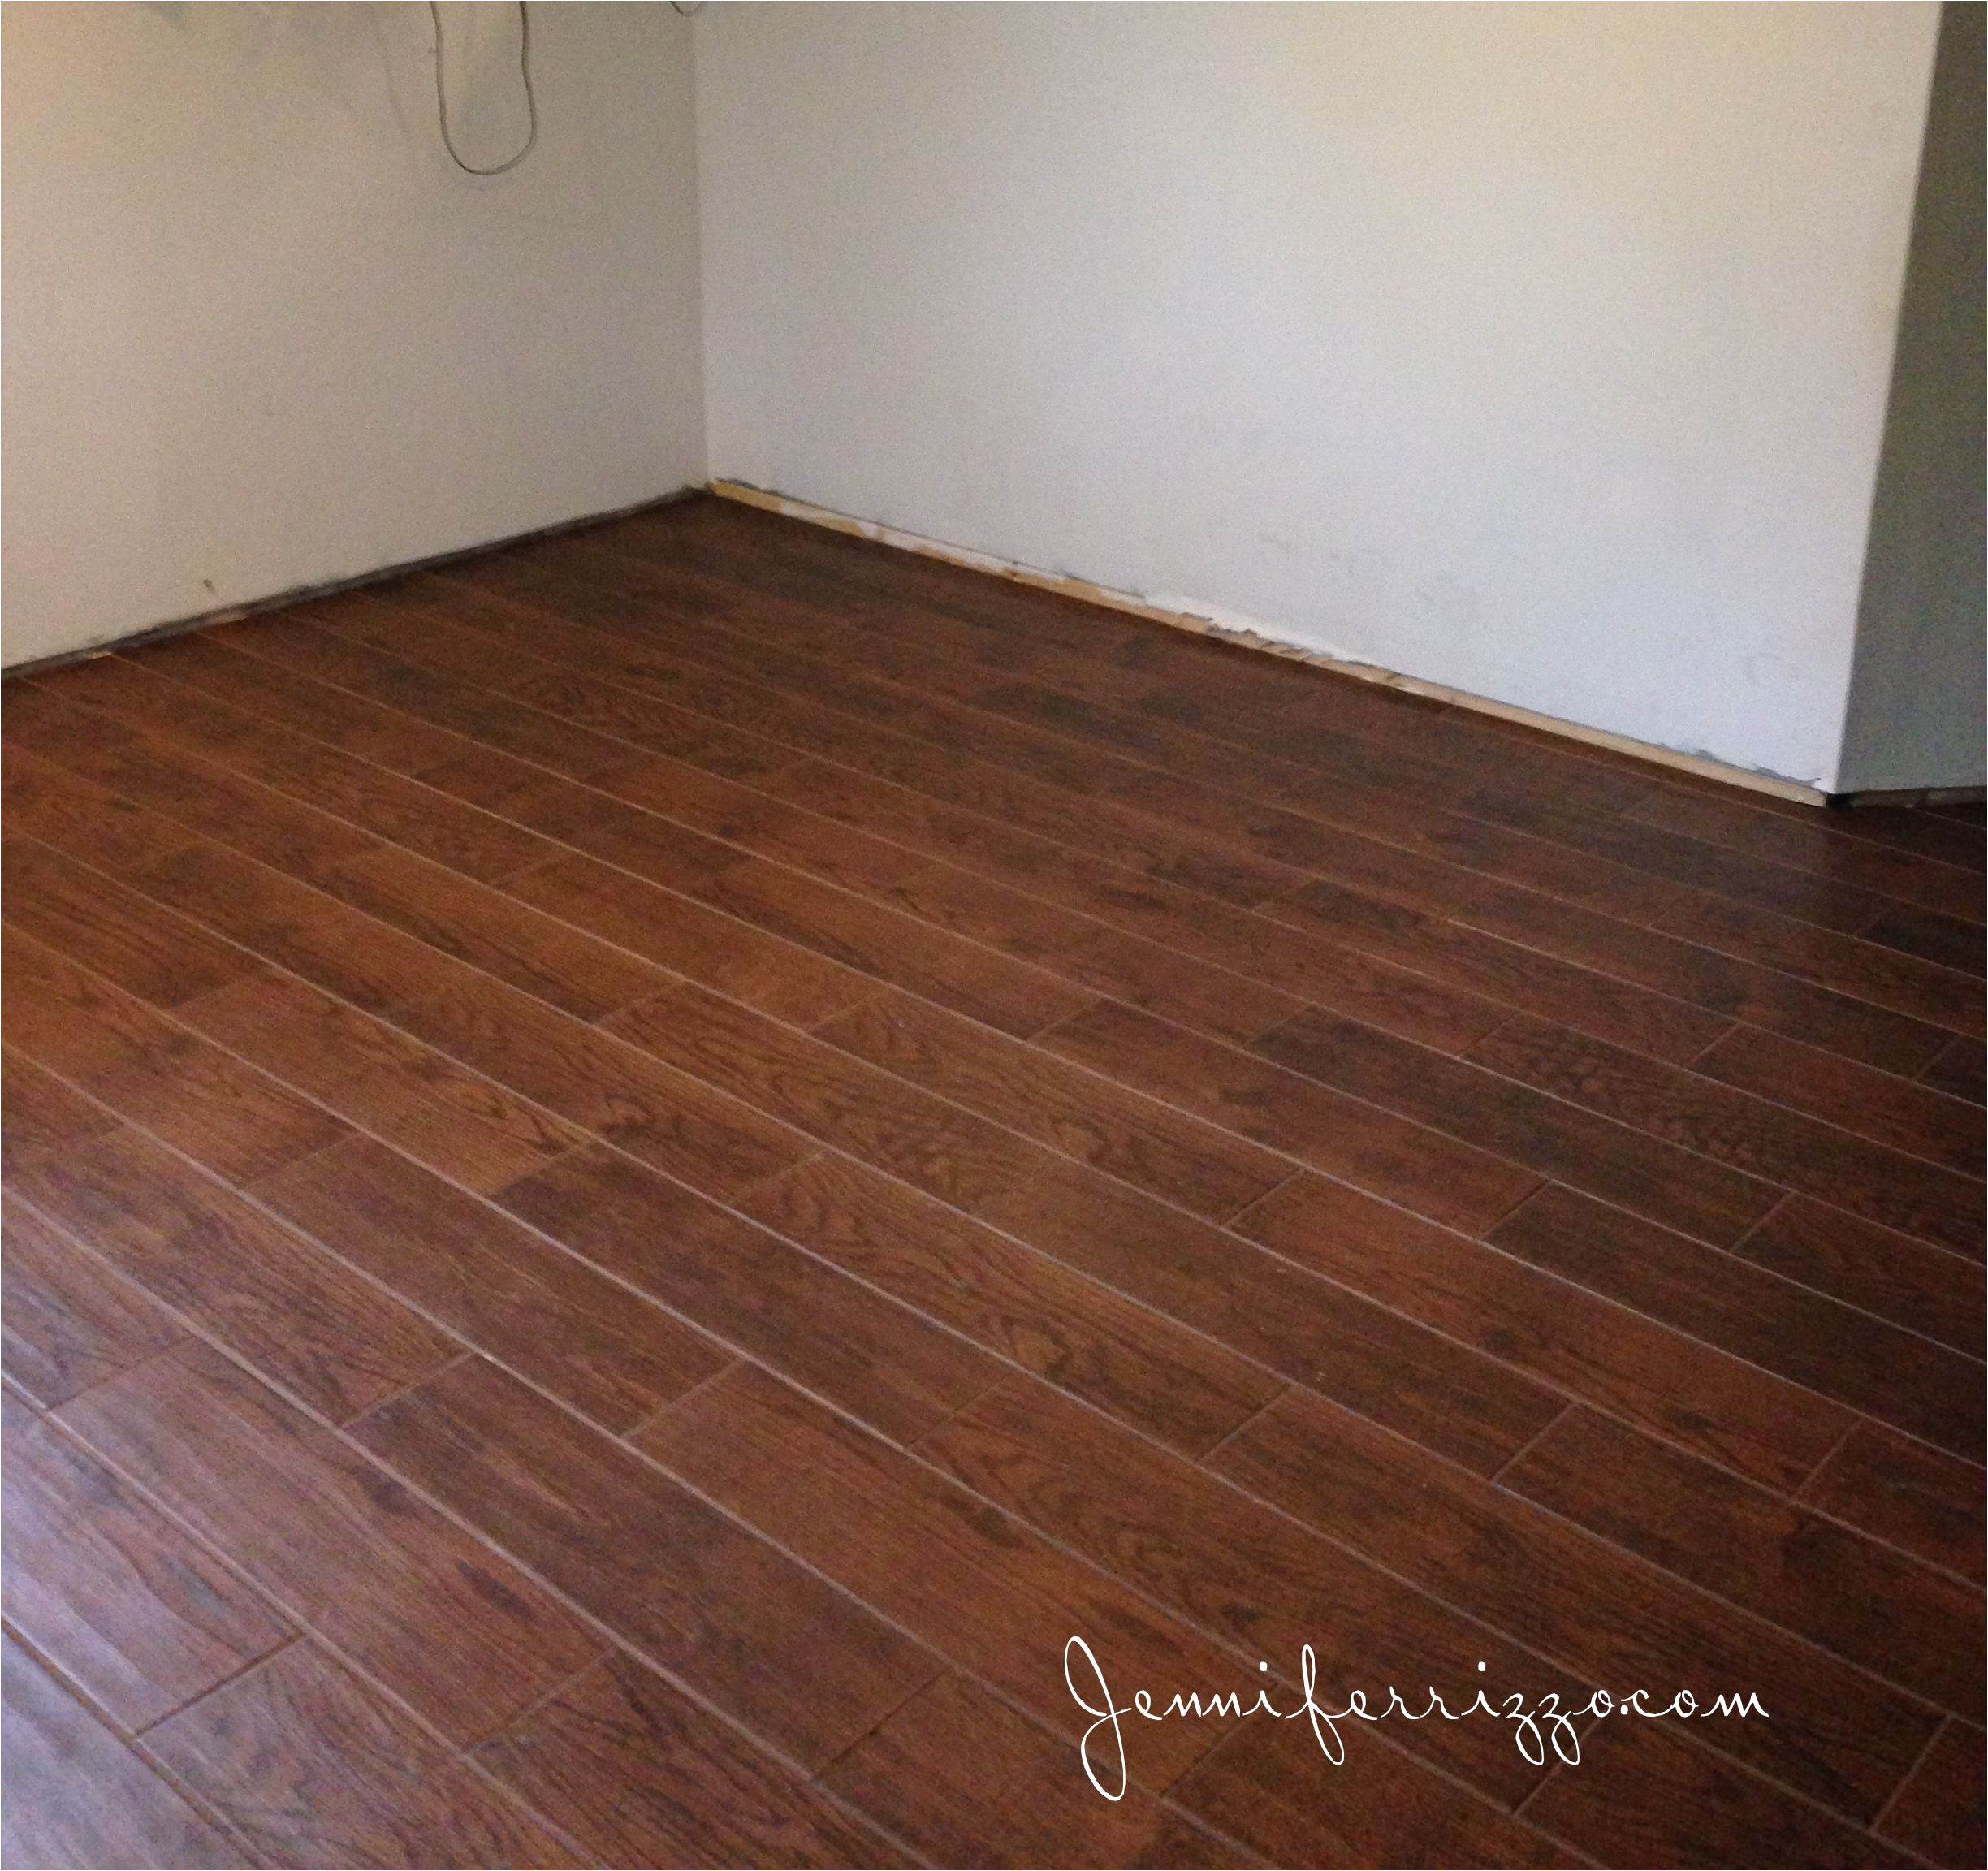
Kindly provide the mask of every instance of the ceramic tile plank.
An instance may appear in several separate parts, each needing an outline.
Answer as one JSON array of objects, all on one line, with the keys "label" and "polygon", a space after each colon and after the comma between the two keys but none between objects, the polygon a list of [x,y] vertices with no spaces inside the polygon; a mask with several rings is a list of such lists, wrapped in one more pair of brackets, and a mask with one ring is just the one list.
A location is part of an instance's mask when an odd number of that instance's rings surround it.
[{"label": "ceramic tile plank", "polygon": [[287,1220],[496,1359],[563,1398],[613,1434],[629,1429],[732,1362],[728,1350],[373,1139],[357,1136],[259,1185],[258,1197]]},{"label": "ceramic tile plank", "polygon": [[92,1450],[231,1559],[292,1618],[309,1627],[461,1745],[482,1739],[602,1653],[603,1644],[510,1562],[482,1545],[365,1458],[206,1346],[188,1345],[67,1403],[57,1415]]},{"label": "ceramic tile plank", "polygon": [[863,1607],[613,1441],[575,1422],[489,1363],[473,1360],[383,1406],[358,1427],[359,1438],[394,1467],[413,1476],[656,1663],[810,1771],[834,1757],[936,1674],[937,1661]]},{"label": "ceramic tile plank", "polygon": [[147,1739],[158,1756],[223,1816],[269,1864],[306,1867],[326,1865],[567,1866],[577,1861],[557,1838],[308,1642],[292,1646],[160,1724]]},{"label": "ceramic tile plank", "polygon": [[140,1730],[216,1685],[293,1635],[287,1625],[246,1585],[61,1431],[9,1397],[5,1399],[7,1523],[5,1617],[39,1652],[127,1730]]},{"label": "ceramic tile plank", "polygon": [[201,1815],[140,1756],[65,1688],[9,1634],[4,1640],[4,1795],[0,1803],[0,1851],[9,1865],[45,1867],[132,1867],[161,1871],[235,1866],[243,1862],[242,1847]]},{"label": "ceramic tile plank", "polygon": [[507,1209],[680,1314],[892,1437],[909,1440],[998,1381],[1006,1368],[976,1346],[787,1242],[637,1163],[597,1145],[511,1184],[496,1198]]}]

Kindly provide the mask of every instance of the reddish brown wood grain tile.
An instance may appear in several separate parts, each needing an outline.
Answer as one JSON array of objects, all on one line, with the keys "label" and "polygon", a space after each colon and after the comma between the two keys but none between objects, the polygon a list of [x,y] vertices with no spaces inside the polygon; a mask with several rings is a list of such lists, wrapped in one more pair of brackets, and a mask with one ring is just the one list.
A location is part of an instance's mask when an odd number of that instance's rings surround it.
[{"label": "reddish brown wood grain tile", "polygon": [[339,866],[323,879],[323,887],[339,900],[499,979],[584,1019],[594,1018],[669,986],[672,977],[596,938],[413,854],[390,849]]},{"label": "reddish brown wood grain tile", "polygon": [[1980,1263],[1896,1233],[1804,1196],[1791,1195],[1734,1248],[1735,1253],[1786,1277],[1978,1359],[1983,1348],[1984,1270]]},{"label": "reddish brown wood grain tile", "polygon": [[1984,1502],[1988,1489],[1979,1463],[1943,1454],[1875,1424],[1860,1424],[1801,1491],[1801,1498],[1878,1536],[1980,1583],[1988,1569],[1984,1559]]},{"label": "reddish brown wood grain tile", "polygon": [[894,1865],[910,1862],[881,1834],[720,1722],[633,1657],[616,1653],[477,1751],[478,1762],[581,1846],[594,1862],[619,1865],[766,1863],[791,1866]]},{"label": "reddish brown wood grain tile", "polygon": [[937,1672],[938,1660],[839,1591],[615,1442],[576,1422],[490,1364],[473,1359],[374,1412],[357,1431],[365,1445],[430,1490],[669,1673],[729,1712],[748,1729],[812,1771],[836,1756]]},{"label": "reddish brown wood grain tile", "polygon": [[15,1168],[50,1152],[58,1152],[114,1128],[116,1120],[99,1104],[11,1048],[0,1053],[0,1095],[4,1097],[5,1125],[0,1138],[6,1176],[11,1177]]},{"label": "reddish brown wood grain tile", "polygon": [[1290,1173],[1290,1162],[1181,1113],[905,994],[887,992],[815,1029],[819,1038],[1058,1151],[1214,1220],[1223,1220],[1273,1187]]},{"label": "reddish brown wood grain tile", "polygon": [[993,1223],[1297,1382],[1314,1388],[1480,1471],[1493,1472],[1562,1408],[1564,1399],[1511,1367],[1441,1336],[1351,1290],[1074,1165],[1058,1164],[1019,1184],[983,1210]]},{"label": "reddish brown wood grain tile", "polygon": [[825,957],[590,858],[573,854],[508,880],[508,892],[599,935],[681,976],[779,1019],[808,1026],[855,1005],[879,992],[876,982]]},{"label": "reddish brown wood grain tile", "polygon": [[[1261,1037],[1253,1048],[1264,1058],[1446,1135],[1709,1240],[1731,1241],[1771,1209],[1778,1195],[1761,1180],[1692,1155],[1665,1140],[1468,1061],[1435,1054],[1318,1013],[1307,1013]],[[1496,1033],[1475,1049],[1474,1058],[1497,1044]],[[1433,1214],[1431,1217],[1469,1227],[1453,1215]]]},{"label": "reddish brown wood grain tile", "polygon": [[1853,1419],[1809,1392],[1657,1321],[1333,1182],[1302,1173],[1237,1221],[1237,1231],[1572,1394],[1774,1486],[1796,1487],[1843,1435]]},{"label": "reddish brown wood grain tile", "polygon": [[1862,1137],[1978,1177],[1984,1155],[1980,1109],[1947,1093],[1882,1073],[1755,1029],[1740,1026],[1692,1062],[1693,1070],[1852,1131]]},{"label": "reddish brown wood grain tile", "polygon": [[207,1346],[194,1344],[171,1352],[65,1405],[57,1415],[92,1450],[231,1558],[292,1618],[311,1629],[460,1744],[480,1739],[600,1653],[604,1646],[508,1560],[482,1545],[359,1454]]},{"label": "reddish brown wood grain tile", "polygon": [[295,1644],[160,1724],[147,1739],[161,1759],[216,1808],[267,1863],[303,1867],[335,1864],[564,1866],[577,1861],[563,1843],[312,1644]]},{"label": "reddish brown wood grain tile", "polygon": [[[1062,1682],[1063,1647],[1072,1633],[1097,1635],[1140,1680],[1242,1686],[1249,1667],[1169,1616],[1147,1608],[1119,1582],[1087,1566],[901,1453],[845,1424],[765,1372],[744,1366],[660,1416],[638,1437],[640,1445],[719,1502],[1075,1742],[1091,1724]],[[1222,1722],[1161,1726],[1143,1736],[1132,1773],[1148,1789],[1161,1791],[1220,1738]]]},{"label": "reddish brown wood grain tile", "polygon": [[[1338,1764],[1326,1756],[1306,1722],[1259,1718],[1247,1723],[1173,1789],[1173,1801],[1274,1863],[1362,1865],[1386,1861],[1434,1867],[1555,1866],[1583,1863],[1529,1825],[1420,1767],[1366,1731],[1355,1731]],[[1301,1699],[1286,1695],[1280,1713],[1303,1707]]]},{"label": "reddish brown wood grain tile", "polygon": [[1316,1526],[1329,1530],[1415,1582],[1535,1646],[1575,1676],[1577,1696],[1601,1687],[1621,1700],[1638,1687],[1660,1706],[1683,1687],[1705,1700],[1720,1692],[1757,1692],[1770,1719],[1706,1721],[1693,1727],[1696,1738],[1804,1791],[1854,1821],[1869,1821],[1901,1779],[1938,1724],[1930,1709],[1803,1642],[1728,1607],[1515,1497],[1372,1431],[1323,1402],[1294,1390],[1257,1418],[1217,1454],[1214,1465]]},{"label": "reddish brown wood grain tile", "polygon": [[728,1198],[801,1160],[810,1150],[806,1139],[626,1044],[500,983],[470,977],[448,990],[396,1010],[395,1023],[445,1054],[711,1195]]},{"label": "reddish brown wood grain tile", "polygon": [[1006,1368],[975,1346],[913,1311],[663,1176],[602,1147],[591,1147],[512,1185],[497,1197],[503,1205],[590,1260],[888,1435],[907,1441],[1000,1380]]},{"label": "reddish brown wood grain tile", "polygon": [[[1321,1705],[1343,1709],[1354,1687],[1383,1708],[1389,1681],[1424,1709],[1428,1686],[1463,1685],[1480,1659],[1532,1696],[1567,1689],[1566,1674],[1453,1605],[1446,1605],[1353,1553],[1335,1528],[1329,1538],[1239,1492],[1213,1473],[1154,1447],[1038,1384],[1019,1380],[979,1400],[921,1441],[919,1449],[979,1493],[1087,1557],[1230,1645],[1271,1685],[1273,1704],[1286,1710],[1301,1704],[1302,1649],[1314,1647]],[[1437,1721],[1392,1726],[1373,1747],[1400,1746],[1510,1808],[1541,1782],[1544,1769],[1527,1761],[1507,1733],[1490,1724]],[[1106,1633],[1092,1646],[1121,1705],[1139,1687],[1153,1690],[1157,1707],[1199,1685],[1136,1681],[1126,1674]],[[1143,1724],[1132,1723],[1127,1749],[1143,1748]]]},{"label": "reddish brown wood grain tile", "polygon": [[59,1160],[36,1165],[18,1179],[17,1191],[137,1284],[335,1420],[351,1416],[449,1359],[458,1347],[423,1319],[185,1161],[132,1130],[99,1139]]},{"label": "reddish brown wood grain tile", "polygon": [[44,1866],[226,1867],[243,1863],[243,1847],[218,1829],[51,1674],[10,1634],[0,1641],[4,1648],[4,1799],[0,1800],[0,1848],[10,1865]]},{"label": "reddish brown wood grain tile", "polygon": [[766,1225],[988,1349],[1180,1448],[1199,1453],[1217,1443],[1281,1388],[1272,1374],[1088,1278],[860,1165],[824,1156],[750,1193],[742,1205]]},{"label": "reddish brown wood grain tile", "polygon": [[1472,1049],[1472,1058],[1510,1078],[1623,1122],[1693,1153],[1805,1193],[1892,1228],[1967,1253],[1983,1251],[1984,1193],[1980,1181],[1908,1158],[1788,1108],[1542,1022],[1516,1018]]},{"label": "reddish brown wood grain tile", "polygon": [[[737,1861],[1865,1862],[1977,1860],[1982,1485],[1980,811],[1819,813],[721,502],[695,499],[8,685],[7,1406],[37,1409],[33,1563],[10,1578],[22,1616],[121,1709],[184,1737],[198,1792],[58,1688],[38,1761],[73,1747],[123,1804],[38,1769],[24,1805],[10,1756],[9,1856],[85,1862]],[[1580,1767],[1528,1763],[1504,1722],[1361,1727],[1334,1768],[1302,1722],[1143,1723],[1122,1805],[1090,1790],[1045,1620],[1088,1623],[1121,1693],[1268,1684],[1292,1706],[1306,1643],[1332,1687],[1756,1690],[1771,1721],[1584,1719]],[[688,1492],[612,1429],[666,1448]],[[236,1623],[266,1600],[268,1658]]]},{"label": "reddish brown wood grain tile", "polygon": [[605,1029],[832,1147],[845,1151],[947,1202],[975,1212],[997,1192],[1034,1171],[1044,1154],[1040,1147],[806,1035],[800,1034],[694,986],[685,986],[603,1022]]},{"label": "reddish brown wood grain tile", "polygon": [[145,1294],[67,1238],[11,1191],[0,1199],[7,1294],[0,1325],[6,1376],[42,1408],[52,1407],[181,1341],[185,1330]]},{"label": "reddish brown wood grain tile", "polygon": [[131,1490],[67,1435],[9,1397],[5,1399],[6,1552],[5,1614],[9,1623],[118,1723],[138,1730],[216,1685],[292,1636],[290,1629],[246,1584]]},{"label": "reddish brown wood grain tile", "polygon": [[1964,1035],[1956,1037],[1920,1075],[1921,1082],[1978,1105],[1988,1100],[1988,1094],[1984,1093],[1984,1048],[1982,1041]]},{"label": "reddish brown wood grain tile", "polygon": [[1489,1239],[1506,1251],[1956,1454],[1976,1456],[1983,1445],[1983,1398],[1980,1363],[1731,1255],[1687,1241],[1556,1186],[1532,1198],[1492,1231]]},{"label": "reddish brown wood grain tile", "polygon": [[1971,1710],[1978,1699],[1982,1618],[1979,1595],[1897,1553],[1583,1409],[1558,1419],[1501,1477],[1504,1484],[1644,1557],[1952,1709]]},{"label": "reddish brown wood grain tile", "polygon": [[[127,879],[149,900],[143,911],[156,923],[180,921],[162,914],[158,905],[172,905],[231,943],[241,962],[236,974],[259,961],[270,962],[369,1012],[379,1013],[446,985],[455,976],[447,960],[431,947],[296,879],[212,845],[194,845],[166,859],[128,871]],[[123,982],[146,999],[159,998],[134,982]],[[223,983],[209,982],[201,992]]]},{"label": "reddish brown wood grain tile", "polygon": [[1879,1823],[1878,1830],[1936,1865],[1966,1867],[1983,1860],[1984,1813],[1988,1806],[1988,1774],[1983,1770],[1988,1745],[1981,1730],[1964,1722],[1950,1721]]},{"label": "reddish brown wood grain tile", "polygon": [[293,977],[270,973],[185,1003],[175,1012],[178,1018],[313,1099],[355,1126],[373,1132],[442,1175],[480,1192],[487,1191],[581,1144],[584,1133],[379,1020]]},{"label": "reddish brown wood grain tile", "polygon": [[171,1006],[238,979],[257,967],[255,957],[116,883],[32,841],[14,840],[6,848],[6,885],[9,919],[18,927],[136,996],[156,1005]]},{"label": "reddish brown wood grain tile", "polygon": [[1187,1817],[1133,1787],[1115,1803],[1103,1799],[1083,1779],[1073,1744],[1059,1741],[966,1678],[949,1673],[926,1689],[827,1769],[823,1782],[878,1819],[934,1863],[1020,1866],[1053,1860],[1070,1865],[1213,1866],[1249,1863]]},{"label": "reddish brown wood grain tile", "polygon": [[[1525,1809],[1525,1816],[1606,1863],[1782,1867],[1904,1865],[1910,1861],[1879,1841],[1742,1769],[1700,1744],[1707,1731],[1693,1726],[1688,1741],[1678,1729],[1625,1717],[1603,1722],[1585,1742],[1580,1766],[1562,1768]],[[1680,1813],[1692,1816],[1688,1831],[1674,1822]]]},{"label": "reddish brown wood grain tile", "polygon": [[730,1351],[492,1208],[370,1138],[358,1137],[299,1164],[258,1187],[260,1198],[295,1225],[491,1356],[570,1403],[613,1433],[627,1430],[730,1363]]},{"label": "reddish brown wood grain tile", "polygon": [[1213,1044],[1123,1008],[1101,1005],[1038,1036],[1039,1044],[1095,1070],[1182,1107],[1208,1121],[1449,1224],[1473,1229],[1488,1225],[1538,1185],[1537,1174],[1264,1061]]},{"label": "reddish brown wood grain tile", "polygon": [[38,943],[9,932],[4,940],[5,1017],[13,1041],[43,1065],[66,1074],[76,1087],[166,1141],[194,1152],[223,1177],[245,1182],[337,1141],[348,1133],[345,1125],[232,1055]]}]

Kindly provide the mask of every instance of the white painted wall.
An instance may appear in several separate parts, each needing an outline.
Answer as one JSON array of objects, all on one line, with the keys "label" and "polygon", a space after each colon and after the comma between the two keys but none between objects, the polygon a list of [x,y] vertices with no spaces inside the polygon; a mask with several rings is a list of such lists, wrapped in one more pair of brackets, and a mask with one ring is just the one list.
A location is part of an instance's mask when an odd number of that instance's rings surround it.
[{"label": "white painted wall", "polygon": [[[16,663],[188,616],[631,503],[704,477],[696,270],[696,205],[689,24],[665,6],[573,4],[531,8],[542,131],[537,151],[512,175],[477,181],[452,166],[437,140],[430,18],[425,5],[7,4],[0,24],[4,60],[4,655]],[[459,142],[470,162],[501,161],[521,127],[512,7],[446,6]]]},{"label": "white painted wall", "polygon": [[1983,699],[1988,648],[1984,614],[1984,10],[1977,0],[1949,3],[1943,11],[1861,606],[1837,789],[1845,791],[1981,787],[1984,776]]},{"label": "white painted wall", "polygon": [[696,27],[708,435],[711,470],[907,530],[1113,586],[1549,714],[1825,786],[1833,780],[1935,32],[1931,4],[1727,6],[732,6],[707,8]]}]

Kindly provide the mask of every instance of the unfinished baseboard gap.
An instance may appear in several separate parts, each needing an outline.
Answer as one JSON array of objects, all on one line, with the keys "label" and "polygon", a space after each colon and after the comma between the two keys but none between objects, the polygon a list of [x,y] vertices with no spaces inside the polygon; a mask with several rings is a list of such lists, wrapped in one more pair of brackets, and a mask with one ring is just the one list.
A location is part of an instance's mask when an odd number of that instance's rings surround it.
[{"label": "unfinished baseboard gap", "polygon": [[354,590],[415,573],[668,506],[706,492],[704,486],[695,483],[622,507],[590,513],[442,553],[396,563],[333,581],[295,587],[265,597],[205,611],[79,647],[10,665],[0,672],[0,678],[24,676],[166,641],[195,631]]},{"label": "unfinished baseboard gap", "polygon": [[734,480],[713,479],[709,492],[733,501],[1208,637],[1536,729],[1546,733],[1750,791],[1821,808],[1831,797],[1814,787],[1571,722],[1366,663],[1354,662],[1188,612],[1155,605],[1146,599],[1067,574],[1044,572],[829,509]]}]

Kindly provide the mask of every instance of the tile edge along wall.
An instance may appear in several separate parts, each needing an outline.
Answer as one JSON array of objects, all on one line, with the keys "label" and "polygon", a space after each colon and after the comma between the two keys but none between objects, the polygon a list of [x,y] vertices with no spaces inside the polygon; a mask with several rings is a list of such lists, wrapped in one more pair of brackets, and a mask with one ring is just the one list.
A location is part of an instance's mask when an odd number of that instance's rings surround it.
[{"label": "tile edge along wall", "polygon": [[[512,173],[478,179],[452,163],[438,131],[434,28],[426,6],[46,6],[7,3],[4,20],[6,663],[19,667],[256,609],[650,501],[704,480],[690,24],[667,7],[574,4],[529,8],[538,142]],[[464,160],[487,166],[516,149],[525,126],[515,6],[451,4],[441,6],[451,119]]]},{"label": "tile edge along wall", "polygon": [[[697,49],[708,450],[712,475],[905,536],[959,543],[985,568],[1051,568],[1087,598],[1204,618],[1352,668],[1406,673],[1448,699],[1486,698],[1562,732],[1570,724],[1808,799],[1833,789],[1938,27],[1937,6],[1761,8],[793,7],[745,4],[707,12]],[[805,299],[780,290],[797,268],[811,281]]]}]

